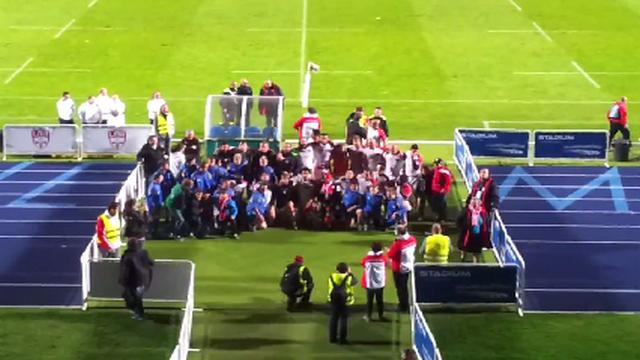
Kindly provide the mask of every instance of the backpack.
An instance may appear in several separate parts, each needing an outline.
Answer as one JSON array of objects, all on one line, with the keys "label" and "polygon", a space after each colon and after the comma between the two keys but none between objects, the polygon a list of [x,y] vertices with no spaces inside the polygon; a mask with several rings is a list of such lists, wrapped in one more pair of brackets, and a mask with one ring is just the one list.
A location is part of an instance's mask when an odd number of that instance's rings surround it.
[{"label": "backpack", "polygon": [[338,305],[342,306],[346,305],[348,296],[346,289],[346,282],[350,279],[351,275],[347,275],[340,284],[336,284],[330,275],[330,280],[333,286],[333,288],[330,294],[330,303],[333,305]]},{"label": "backpack", "polygon": [[299,267],[292,266],[287,268],[281,279],[280,286],[283,293],[288,294],[295,294],[300,287],[299,274],[301,272]]}]

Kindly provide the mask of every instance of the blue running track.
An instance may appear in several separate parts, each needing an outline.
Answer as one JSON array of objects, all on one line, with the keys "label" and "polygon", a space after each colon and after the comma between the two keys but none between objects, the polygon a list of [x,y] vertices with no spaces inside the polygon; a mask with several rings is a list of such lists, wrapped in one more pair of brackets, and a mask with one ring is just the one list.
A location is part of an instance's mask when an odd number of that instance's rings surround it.
[{"label": "blue running track", "polygon": [[0,250],[0,306],[79,306],[82,302],[80,257],[94,234],[96,218],[115,197],[134,165],[123,163],[26,163],[0,163]]},{"label": "blue running track", "polygon": [[508,232],[525,259],[526,265],[526,292],[525,309],[529,311],[594,311],[639,312],[640,305],[640,168],[568,167],[492,167],[493,177],[497,182],[501,198],[500,211]]}]

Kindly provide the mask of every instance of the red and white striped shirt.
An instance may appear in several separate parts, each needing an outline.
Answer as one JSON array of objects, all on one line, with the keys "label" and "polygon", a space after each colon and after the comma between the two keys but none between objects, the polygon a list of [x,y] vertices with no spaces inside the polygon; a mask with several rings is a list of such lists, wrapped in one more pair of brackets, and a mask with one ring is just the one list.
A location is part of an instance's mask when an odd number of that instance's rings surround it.
[{"label": "red and white striped shirt", "polygon": [[364,269],[364,273],[361,282],[362,287],[368,289],[377,289],[384,288],[386,283],[386,265],[387,259],[382,250],[378,252],[369,251],[367,255],[362,259],[361,264]]}]

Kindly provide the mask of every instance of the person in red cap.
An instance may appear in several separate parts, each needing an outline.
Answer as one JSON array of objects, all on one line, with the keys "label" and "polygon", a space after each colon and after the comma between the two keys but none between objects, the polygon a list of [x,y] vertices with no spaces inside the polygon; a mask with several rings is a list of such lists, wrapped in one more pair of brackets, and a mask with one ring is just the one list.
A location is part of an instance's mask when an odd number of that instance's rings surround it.
[{"label": "person in red cap", "polygon": [[[288,297],[287,306],[287,311],[293,311],[297,308],[303,309],[311,307],[310,299],[314,285],[313,279],[309,270],[304,264],[304,260],[302,256],[299,255],[294,257],[294,262],[286,266],[285,270],[280,283],[281,290]],[[300,302],[298,303],[298,298],[300,298]]]},{"label": "person in red cap", "polygon": [[607,114],[608,119],[610,124],[609,137],[609,146],[611,146],[612,141],[615,136],[618,132],[621,132],[625,141],[630,141],[630,133],[628,127],[628,122],[627,103],[627,99],[624,95],[619,101],[615,102],[609,110]]}]

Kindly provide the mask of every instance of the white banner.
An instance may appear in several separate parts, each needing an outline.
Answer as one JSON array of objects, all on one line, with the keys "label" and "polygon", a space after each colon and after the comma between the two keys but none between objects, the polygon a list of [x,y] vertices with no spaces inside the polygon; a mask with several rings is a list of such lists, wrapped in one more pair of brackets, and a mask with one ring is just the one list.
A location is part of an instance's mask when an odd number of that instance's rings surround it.
[{"label": "white banner", "polygon": [[5,125],[3,129],[4,147],[4,158],[8,155],[62,155],[77,154],[77,134],[78,128],[74,125],[46,125],[42,126],[34,125]]},{"label": "white banner", "polygon": [[153,134],[153,127],[150,125],[130,125],[119,127],[100,125],[84,125],[82,128],[82,151],[83,155],[88,154],[131,154],[135,155],[147,141],[148,137]]}]

